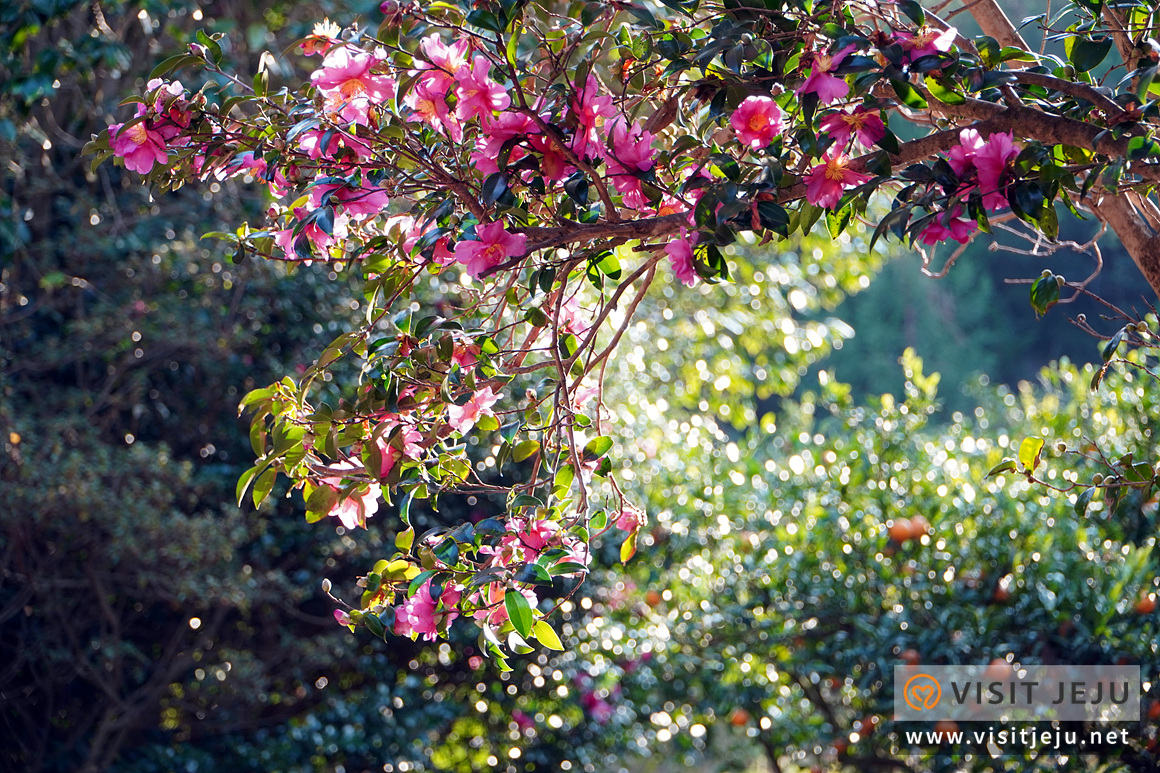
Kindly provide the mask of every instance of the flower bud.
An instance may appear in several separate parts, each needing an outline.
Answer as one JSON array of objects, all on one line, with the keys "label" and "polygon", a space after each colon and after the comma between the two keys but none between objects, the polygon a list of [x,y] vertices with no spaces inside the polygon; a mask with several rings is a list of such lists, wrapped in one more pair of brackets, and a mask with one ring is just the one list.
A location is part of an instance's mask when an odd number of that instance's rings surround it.
[{"label": "flower bud", "polygon": [[323,578],[321,586],[324,593],[330,593],[332,588],[332,584],[329,579]]}]

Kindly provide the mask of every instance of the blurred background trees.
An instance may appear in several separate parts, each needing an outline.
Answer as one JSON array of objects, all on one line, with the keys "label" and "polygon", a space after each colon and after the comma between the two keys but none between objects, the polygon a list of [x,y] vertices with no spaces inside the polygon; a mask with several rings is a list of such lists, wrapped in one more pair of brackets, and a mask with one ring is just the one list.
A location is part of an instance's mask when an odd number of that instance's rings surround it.
[{"label": "blurred background trees", "polygon": [[[76,154],[90,135],[111,121],[128,82],[203,28],[230,32],[230,56],[253,67],[260,52],[302,36],[324,15],[344,23],[376,5],[12,2],[0,8],[0,571],[0,765],[14,771],[255,771],[530,770],[699,769],[885,767],[903,759],[914,769],[939,770],[963,764],[931,749],[911,751],[889,721],[889,668],[914,653],[926,662],[976,662],[1000,656],[1037,662],[1139,662],[1156,679],[1155,620],[1136,603],[1155,586],[1155,501],[1138,497],[1095,503],[1078,515],[1068,499],[984,474],[1023,437],[1041,434],[1068,447],[1050,469],[1092,475],[1073,454],[1099,439],[1104,453],[1154,461],[1155,396],[1149,381],[1120,373],[1093,398],[1077,364],[1049,370],[1035,387],[1017,383],[1064,354],[1081,363],[1099,358],[1096,346],[1055,312],[1035,323],[1024,287],[1002,281],[1038,273],[1036,259],[974,251],[940,283],[921,277],[909,256],[882,265],[859,238],[836,244],[816,233],[793,253],[734,252],[736,283],[690,291],[668,284],[614,365],[618,392],[606,394],[650,518],[638,557],[622,570],[612,530],[599,562],[608,569],[564,607],[565,654],[530,653],[512,674],[498,675],[473,654],[470,632],[439,646],[368,640],[335,625],[317,577],[346,581],[395,536],[380,525],[354,535],[303,523],[299,500],[277,498],[259,513],[236,509],[233,486],[253,455],[235,411],[241,393],[314,359],[343,315],[359,313],[351,293],[320,270],[234,262],[199,236],[262,210],[262,195],[242,186],[207,197],[193,189],[155,200],[108,164],[93,172]],[[1146,285],[1129,270],[1107,270],[1097,291],[1122,305],[1137,304]],[[1116,763],[1152,770],[1150,726]],[[909,345],[943,376],[941,396],[915,356],[898,359]],[[891,527],[919,515],[930,527],[892,540]],[[1052,267],[1078,277],[1085,265]]]}]

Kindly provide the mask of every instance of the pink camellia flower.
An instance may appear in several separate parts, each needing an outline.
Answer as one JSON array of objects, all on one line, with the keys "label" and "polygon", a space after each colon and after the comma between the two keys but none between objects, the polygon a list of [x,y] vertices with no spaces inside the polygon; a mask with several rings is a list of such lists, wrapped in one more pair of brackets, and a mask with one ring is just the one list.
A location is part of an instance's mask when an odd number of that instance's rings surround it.
[{"label": "pink camellia flower", "polygon": [[424,77],[432,91],[439,91],[445,95],[449,89],[455,76],[467,66],[467,58],[469,43],[467,39],[461,39],[449,45],[443,43],[438,33],[432,33],[420,40],[420,47],[427,60],[416,59],[415,66],[417,70],[433,70]]},{"label": "pink camellia flower", "polygon": [[690,240],[686,229],[682,226],[679,238],[674,238],[666,245],[665,250],[672,264],[675,275],[684,285],[691,287],[695,285],[698,278],[694,267],[693,256],[693,248],[697,239],[696,233]]},{"label": "pink camellia flower", "polygon": [[405,105],[411,109],[419,119],[456,143],[462,141],[462,126],[452,115],[445,99],[445,94],[441,93],[426,82],[420,81],[410,91],[403,100]]},{"label": "pink camellia flower", "polygon": [[556,145],[548,137],[541,134],[535,134],[528,137],[529,145],[541,154],[540,170],[546,179],[556,181],[564,179],[572,175],[576,169],[568,163],[565,156],[558,150]]},{"label": "pink camellia flower", "polygon": [[730,123],[741,143],[755,149],[763,148],[769,145],[783,130],[782,113],[775,101],[769,97],[749,96],[741,103],[730,118]]},{"label": "pink camellia flower", "polygon": [[[116,156],[123,159],[126,168],[141,174],[148,174],[156,163],[163,164],[168,160],[164,135],[160,132],[149,128],[146,121],[140,121],[126,128],[124,123],[111,125],[108,128],[110,146]],[[144,115],[144,105],[138,105],[138,116]]]},{"label": "pink camellia flower", "polygon": [[397,635],[416,637],[422,635],[426,641],[434,641],[441,629],[445,629],[459,614],[454,608],[461,598],[461,591],[445,586],[438,602],[431,597],[431,580],[428,580],[396,610],[395,631]]},{"label": "pink camellia flower", "polygon": [[615,523],[616,528],[628,532],[637,531],[643,522],[643,514],[636,510],[631,508],[627,508],[622,510]]},{"label": "pink camellia flower", "polygon": [[[498,172],[498,159],[504,144],[516,137],[539,131],[533,118],[523,113],[507,111],[494,118],[487,114],[482,117],[484,130],[476,142],[476,148],[471,155],[471,160],[476,169],[483,175],[489,175]],[[526,154],[525,150],[517,145],[510,150],[509,163],[517,161]]]},{"label": "pink camellia flower", "polygon": [[[361,494],[357,492],[345,499],[337,502],[327,515],[338,517],[343,526],[351,530],[359,527],[366,528],[366,519],[371,517],[378,511],[381,492],[380,484],[373,483],[366,484],[366,489]],[[342,478],[338,477],[322,478],[322,484],[330,486],[336,490],[340,490],[342,486]],[[338,464],[332,465],[331,469],[338,470],[354,470],[362,468],[350,462],[343,462]]]},{"label": "pink camellia flower", "polygon": [[[345,214],[339,213],[334,218],[331,232],[327,233],[316,222],[311,222],[301,229],[298,236],[305,235],[311,242],[316,250],[323,253],[348,235],[348,225],[349,219]],[[301,260],[294,248],[294,244],[297,239],[293,227],[273,232],[276,245],[281,247],[287,259],[292,260]],[[300,221],[307,217],[308,213],[306,209],[302,207],[294,208],[294,215]]]},{"label": "pink camellia flower", "polygon": [[985,142],[976,129],[964,129],[960,134],[960,144],[952,148],[947,154],[948,163],[959,177],[965,176],[974,166],[974,159],[979,150],[984,146]]},{"label": "pink camellia flower", "polygon": [[490,116],[495,112],[505,110],[510,104],[510,98],[505,88],[490,78],[489,73],[492,63],[483,56],[475,56],[471,69],[461,68],[456,76],[458,83],[456,90],[457,99],[456,116],[460,121],[466,121],[473,117],[484,115]]},{"label": "pink camellia flower", "polygon": [[640,180],[635,176],[635,172],[644,172],[653,168],[656,150],[652,146],[655,136],[642,129],[639,123],[634,123],[630,130],[624,117],[618,117],[612,123],[608,132],[611,145],[611,152],[605,152],[606,163],[614,188],[622,194],[624,204],[635,209],[643,209],[649,203],[644,195]]},{"label": "pink camellia flower", "polygon": [[309,205],[313,210],[321,207],[323,198],[327,192],[331,192],[328,202],[333,205],[340,204],[347,215],[357,219],[361,219],[381,213],[389,203],[388,193],[382,188],[361,189],[335,184],[321,184],[310,189],[309,198]]},{"label": "pink camellia flower", "polygon": [[340,625],[347,626],[351,626],[351,619],[348,613],[340,609],[336,609],[333,614],[336,620]]},{"label": "pink camellia flower", "polygon": [[938,243],[950,239],[962,244],[970,239],[977,226],[977,222],[958,217],[961,211],[961,207],[957,207],[944,225],[944,217],[941,213],[925,227],[919,235],[918,240],[926,246],[933,246]]},{"label": "pink camellia flower", "polygon": [[992,133],[974,154],[973,163],[978,172],[979,186],[983,194],[984,205],[991,210],[999,209],[1007,205],[1007,200],[1003,190],[1003,178],[1007,171],[1009,164],[1019,155],[1019,148],[1014,144],[1013,133]]},{"label": "pink camellia flower", "polygon": [[477,391],[465,405],[448,405],[447,410],[447,418],[449,426],[454,430],[464,434],[471,429],[482,416],[494,416],[491,408],[499,399],[500,395],[494,392],[490,386]]},{"label": "pink camellia flower", "polygon": [[344,46],[336,49],[327,54],[318,70],[312,74],[311,79],[319,90],[328,95],[335,94],[345,101],[364,97],[374,104],[380,104],[394,97],[396,84],[393,79],[385,75],[375,74],[371,70],[380,63],[379,59],[368,53],[352,49]]},{"label": "pink camellia flower", "polygon": [[807,183],[806,199],[809,203],[828,209],[837,206],[845,190],[871,179],[870,175],[859,173],[849,168],[850,159],[846,155],[839,153],[828,157],[824,163],[817,165],[804,176]]},{"label": "pink camellia flower", "polygon": [[459,343],[454,347],[452,355],[452,363],[457,365],[464,370],[468,370],[475,367],[480,353],[480,346],[472,343]]},{"label": "pink camellia flower", "polygon": [[368,160],[373,154],[372,148],[350,133],[339,131],[333,132],[327,147],[323,149],[321,145],[325,132],[320,129],[314,129],[302,133],[298,138],[299,149],[307,153],[311,159],[317,160],[323,157],[332,158],[338,155],[341,149],[348,148],[353,152],[359,161]]},{"label": "pink camellia flower", "polygon": [[612,118],[615,114],[615,109],[611,95],[600,95],[601,85],[595,75],[589,74],[583,87],[577,89],[577,94],[570,104],[570,111],[578,123],[572,143],[572,149],[580,159],[594,151],[598,142],[596,130],[604,118]]},{"label": "pink camellia flower", "polygon": [[[423,450],[420,444],[423,435],[416,429],[408,425],[402,425],[401,434],[402,449],[396,448],[394,444],[388,442],[388,434],[378,438],[377,444],[380,450],[382,460],[380,472],[380,477],[385,479],[402,458],[417,459],[422,458]],[[384,421],[389,424],[398,424],[396,419],[389,418]]]},{"label": "pink camellia flower", "polygon": [[862,146],[869,148],[885,136],[885,126],[878,113],[860,107],[851,112],[839,112],[828,115],[819,123],[819,128],[830,136],[837,147],[844,148],[853,135]]},{"label": "pink camellia flower", "polygon": [[816,93],[822,104],[828,104],[848,94],[849,86],[845,79],[829,74],[854,50],[856,46],[850,45],[833,54],[819,53],[815,55],[810,74],[796,92],[801,96]]},{"label": "pink camellia flower", "polygon": [[474,278],[478,278],[486,271],[513,257],[523,255],[526,248],[526,236],[522,234],[512,234],[506,231],[502,223],[497,221],[478,225],[476,229],[477,240],[461,240],[456,244],[454,253],[457,261],[466,266],[467,273]]},{"label": "pink camellia flower", "polygon": [[895,39],[908,54],[908,61],[912,62],[924,56],[949,51],[958,33],[957,29],[952,26],[945,30],[934,29],[928,26],[924,26],[916,32],[899,31],[895,35]]}]

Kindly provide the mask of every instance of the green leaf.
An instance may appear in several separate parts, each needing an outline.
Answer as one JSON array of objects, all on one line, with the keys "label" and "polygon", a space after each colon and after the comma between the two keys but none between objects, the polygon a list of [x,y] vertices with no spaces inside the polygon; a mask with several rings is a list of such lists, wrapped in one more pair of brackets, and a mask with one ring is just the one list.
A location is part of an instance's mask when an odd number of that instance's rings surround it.
[{"label": "green leaf", "polygon": [[1082,517],[1086,514],[1086,511],[1093,497],[1095,491],[1095,487],[1089,487],[1078,494],[1074,509],[1076,514]]},{"label": "green leaf", "polygon": [[563,645],[559,637],[549,623],[545,620],[541,619],[536,622],[534,626],[534,635],[537,640],[547,648],[556,651],[563,651]]},{"label": "green leaf", "polygon": [[260,469],[260,466],[254,466],[249,469],[240,477],[236,486],[236,497],[239,508],[240,507],[251,482]]},{"label": "green leaf", "polygon": [[508,187],[506,174],[502,172],[497,172],[488,176],[483,184],[481,192],[481,202],[484,206],[491,207],[507,191]]},{"label": "green leaf", "polygon": [[1103,348],[1101,355],[1104,363],[1109,362],[1115,355],[1118,348],[1124,339],[1127,333],[1127,327],[1118,330]]},{"label": "green leaf", "polygon": [[514,582],[538,585],[551,585],[553,581],[550,573],[541,565],[534,563],[528,563],[523,566],[517,571],[513,577]]},{"label": "green leaf", "polygon": [[917,110],[924,110],[928,108],[928,104],[921,94],[907,81],[896,79],[891,79],[890,82],[900,101],[909,108]]},{"label": "green leaf", "polygon": [[258,508],[270,494],[277,475],[277,471],[271,467],[260,475],[255,483],[252,494],[252,498],[255,508]]},{"label": "green leaf", "polygon": [[1055,275],[1050,274],[1037,278],[1030,288],[1030,302],[1036,312],[1037,316],[1041,316],[1059,301],[1060,295],[1060,285]]},{"label": "green leaf", "polygon": [[1006,458],[1001,462],[995,466],[986,474],[985,478],[989,478],[1005,472],[1013,471],[1017,469],[1016,461],[1014,459]]},{"label": "green leaf", "polygon": [[364,615],[362,622],[375,637],[385,638],[386,629],[378,617],[373,613],[368,613]]},{"label": "green leaf", "polygon": [[636,547],[637,531],[632,531],[623,542],[620,548],[620,560],[622,564],[626,564],[636,554]]},{"label": "green leaf", "polygon": [[1044,446],[1044,439],[1037,437],[1028,437],[1021,442],[1018,453],[1018,460],[1024,470],[1029,473],[1034,471],[1039,466],[1041,459],[1041,453]]},{"label": "green leaf", "polygon": [[505,594],[504,604],[510,621],[518,633],[525,638],[530,635],[533,622],[533,615],[527,599],[519,590],[509,589]]},{"label": "green leaf", "polygon": [[515,462],[522,462],[537,453],[540,447],[540,443],[535,440],[526,440],[517,444],[513,450],[512,457]]},{"label": "green leaf", "polygon": [[611,450],[613,443],[612,439],[606,436],[602,436],[593,439],[586,444],[583,453],[583,461],[588,462],[601,458]]},{"label": "green leaf", "polygon": [[925,14],[924,10],[917,0],[897,0],[896,6],[900,10],[918,26],[920,27],[925,24]]},{"label": "green leaf", "polygon": [[1088,72],[1093,70],[1101,64],[1113,47],[1113,39],[1109,34],[1096,40],[1084,37],[1071,39],[1074,41],[1068,54],[1071,61],[1079,72]]},{"label": "green leaf", "polygon": [[941,102],[950,105],[958,105],[963,104],[967,101],[965,97],[942,79],[926,76],[925,83],[932,96]]},{"label": "green leaf", "polygon": [[330,514],[338,500],[339,493],[335,488],[329,485],[320,485],[312,491],[306,503],[306,520],[312,523],[320,521]]},{"label": "green leaf", "polygon": [[405,554],[409,552],[414,542],[415,536],[415,531],[413,527],[409,527],[405,530],[398,533],[395,539],[395,544],[398,550]]}]

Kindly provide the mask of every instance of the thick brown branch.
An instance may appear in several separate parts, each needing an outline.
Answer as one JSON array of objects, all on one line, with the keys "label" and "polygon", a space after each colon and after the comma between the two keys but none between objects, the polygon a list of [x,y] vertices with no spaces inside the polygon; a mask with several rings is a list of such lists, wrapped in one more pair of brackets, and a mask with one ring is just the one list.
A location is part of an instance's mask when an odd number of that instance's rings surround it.
[{"label": "thick brown branch", "polygon": [[1090,203],[1091,208],[1100,219],[1110,225],[1155,293],[1160,294],[1160,238],[1125,196],[1107,196],[1097,203]]}]

